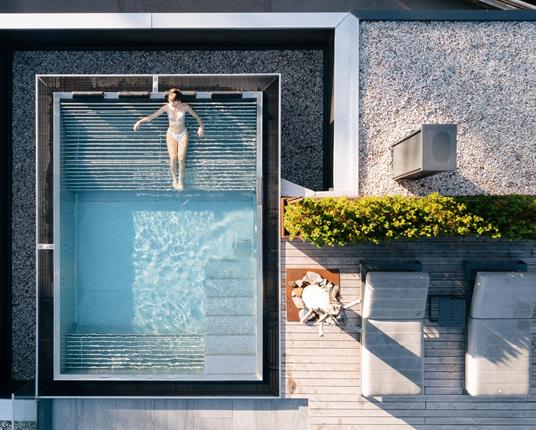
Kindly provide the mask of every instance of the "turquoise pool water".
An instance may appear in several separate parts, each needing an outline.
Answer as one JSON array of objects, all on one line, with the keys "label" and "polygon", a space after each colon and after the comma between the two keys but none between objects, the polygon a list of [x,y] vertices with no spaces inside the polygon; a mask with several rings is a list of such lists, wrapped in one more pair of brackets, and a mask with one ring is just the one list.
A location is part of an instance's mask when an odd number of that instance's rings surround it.
[{"label": "turquoise pool water", "polygon": [[253,193],[240,192],[179,194],[175,192],[142,193],[128,192],[80,192],[73,195],[74,235],[74,289],[65,288],[66,292],[72,291],[74,306],[71,325],[66,330],[64,370],[68,373],[110,374],[202,374],[206,370],[205,355],[228,357],[235,352],[224,346],[220,352],[217,343],[221,341],[220,324],[230,324],[229,332],[233,336],[243,335],[242,343],[250,343],[245,352],[255,353],[256,337],[257,234],[256,225],[256,199]]},{"label": "turquoise pool water", "polygon": [[[205,135],[202,139],[191,133],[186,159],[185,190],[179,194],[172,190],[165,136],[167,125],[165,115],[143,126],[139,133],[132,130],[133,121],[154,111],[163,103],[157,100],[87,99],[67,99],[57,103],[60,122],[55,124],[55,216],[54,220],[55,268],[54,316],[55,320],[54,368],[56,379],[142,379],[258,380],[262,374],[262,280],[260,183],[261,167],[258,125],[261,99],[234,96],[224,101],[209,99],[190,103],[205,121]],[[195,120],[189,116],[186,121],[189,130],[196,130]]]},{"label": "turquoise pool water", "polygon": [[206,334],[206,285],[208,271],[220,261],[235,261],[238,269],[254,274],[254,267],[244,267],[244,258],[251,264],[255,251],[255,196],[240,193],[183,195],[175,194],[100,193],[79,193],[78,198],[78,218],[76,247],[77,281],[77,330],[105,333],[198,334]]}]

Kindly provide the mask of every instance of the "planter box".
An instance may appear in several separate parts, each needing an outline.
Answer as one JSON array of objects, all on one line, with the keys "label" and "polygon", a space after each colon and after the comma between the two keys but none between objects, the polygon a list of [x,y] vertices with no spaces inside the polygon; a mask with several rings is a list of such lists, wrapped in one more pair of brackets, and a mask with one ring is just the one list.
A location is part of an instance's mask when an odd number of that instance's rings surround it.
[{"label": "planter box", "polygon": [[[302,199],[301,197],[295,198],[296,197],[292,198],[280,198],[280,235],[281,239],[285,239],[288,240],[290,236],[289,232],[284,228],[284,219],[286,207],[289,203],[294,201],[298,201]],[[296,236],[296,238],[300,238],[300,236]]]}]

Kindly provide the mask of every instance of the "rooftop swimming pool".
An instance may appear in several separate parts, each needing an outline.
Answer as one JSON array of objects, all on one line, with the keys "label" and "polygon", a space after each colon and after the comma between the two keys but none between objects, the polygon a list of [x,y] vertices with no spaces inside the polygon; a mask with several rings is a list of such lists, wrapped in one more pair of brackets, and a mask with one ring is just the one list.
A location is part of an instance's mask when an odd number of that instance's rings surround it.
[{"label": "rooftop swimming pool", "polygon": [[210,99],[189,103],[205,121],[205,138],[194,136],[196,127],[189,117],[190,142],[186,160],[185,189],[181,194],[172,189],[165,139],[168,120],[163,116],[146,125],[136,134],[131,129],[135,120],[154,111],[162,104],[161,100],[132,101],[115,97],[100,99],[70,99],[60,94],[55,99],[55,169],[61,173],[55,176],[55,195],[54,242],[58,251],[54,255],[54,379],[62,380],[260,380],[263,372],[262,281],[262,221],[260,129],[260,98],[251,94],[222,101]]}]

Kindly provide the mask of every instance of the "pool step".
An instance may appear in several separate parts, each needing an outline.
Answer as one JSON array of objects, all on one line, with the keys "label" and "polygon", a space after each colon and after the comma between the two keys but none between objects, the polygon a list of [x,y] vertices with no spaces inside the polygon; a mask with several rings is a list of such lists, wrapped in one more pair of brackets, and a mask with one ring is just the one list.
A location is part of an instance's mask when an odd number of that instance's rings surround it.
[{"label": "pool step", "polygon": [[256,320],[255,316],[243,316],[221,315],[217,315],[213,316],[207,316],[207,335],[251,335],[256,333]]},{"label": "pool step", "polygon": [[64,354],[62,358],[64,373],[104,373],[110,371],[164,371],[170,373],[198,374],[204,372],[205,336],[201,335],[188,336],[180,335],[121,334],[67,333],[64,339],[65,345]]},{"label": "pool step", "polygon": [[227,315],[236,316],[254,316],[256,308],[254,300],[249,297],[233,297],[229,298],[215,297],[207,297],[206,302],[206,316],[223,316]]},{"label": "pool step", "polygon": [[257,360],[258,338],[256,292],[256,275],[257,266],[251,239],[239,239],[234,242],[233,247],[236,259],[211,259],[206,267],[206,278],[205,283],[206,299],[205,314],[207,323],[205,374],[249,374],[254,380],[257,376]]},{"label": "pool step", "polygon": [[255,278],[256,262],[254,258],[242,258],[238,259],[210,259],[206,266],[206,279],[248,279],[252,280]]},{"label": "pool step", "polygon": [[255,294],[255,284],[252,278],[218,278],[214,279],[207,279],[205,282],[205,290],[207,297],[251,297],[253,301]]},{"label": "pool step", "polygon": [[249,238],[237,238],[233,244],[233,248],[234,254],[236,258],[251,258],[256,255],[253,240]]},{"label": "pool step", "polygon": [[[235,325],[243,324],[244,317],[251,320],[247,327],[255,327],[256,303],[256,259],[249,257],[230,259],[210,259],[205,269],[206,277],[204,285],[205,286],[206,300],[205,314],[207,318],[228,318],[220,321],[227,328],[226,333],[235,334],[243,334],[242,330],[233,331]],[[215,324],[207,324],[208,334],[213,334],[211,326],[217,330],[219,325],[215,320]]]},{"label": "pool step", "polygon": [[253,335],[220,335],[218,336],[208,336],[206,352],[207,356],[218,355],[232,356],[233,355],[255,355],[256,351],[256,337]]},{"label": "pool step", "polygon": [[[159,108],[162,103],[158,101],[133,102],[128,105],[104,101],[62,101],[61,106],[62,180],[71,191],[111,191],[146,190],[155,191],[172,190],[166,140],[167,120],[164,115],[145,125],[137,133],[132,130],[133,123],[140,117],[145,116]],[[194,102],[190,104],[205,121],[205,136],[201,138],[196,137],[197,124],[191,116],[187,116],[186,125],[190,131],[188,151],[186,157],[185,190],[196,191],[256,191],[257,141],[257,104],[255,99],[240,99],[232,102]]]}]

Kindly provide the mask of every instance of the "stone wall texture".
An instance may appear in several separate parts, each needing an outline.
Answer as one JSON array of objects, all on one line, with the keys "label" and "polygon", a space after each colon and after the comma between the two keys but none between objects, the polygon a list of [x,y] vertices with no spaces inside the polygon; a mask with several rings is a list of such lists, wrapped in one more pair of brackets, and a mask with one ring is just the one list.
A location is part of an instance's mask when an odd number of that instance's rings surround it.
[{"label": "stone wall texture", "polygon": [[[323,181],[323,86],[324,66],[322,50],[289,50],[285,50],[151,51],[17,51],[13,53],[12,80],[12,266],[13,291],[12,298],[13,314],[13,378],[18,379],[31,379],[35,371],[35,106],[35,74],[153,74],[226,73],[280,73],[282,90],[281,103],[282,175],[287,179],[313,189],[321,189]],[[304,162],[311,168],[305,169],[301,168]]]},{"label": "stone wall texture", "polygon": [[[363,22],[360,28],[360,194],[388,194],[422,195],[435,191],[445,194],[506,194],[511,193],[536,194],[536,22]],[[391,155],[389,147],[422,124],[455,122],[458,126],[458,171],[441,173],[424,179],[395,181],[391,178]]]}]

